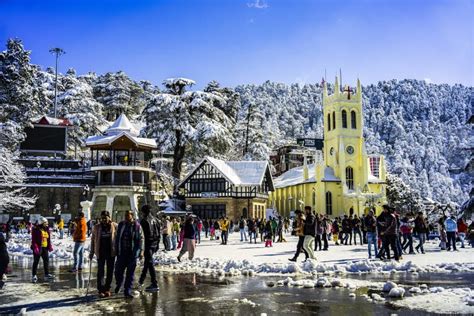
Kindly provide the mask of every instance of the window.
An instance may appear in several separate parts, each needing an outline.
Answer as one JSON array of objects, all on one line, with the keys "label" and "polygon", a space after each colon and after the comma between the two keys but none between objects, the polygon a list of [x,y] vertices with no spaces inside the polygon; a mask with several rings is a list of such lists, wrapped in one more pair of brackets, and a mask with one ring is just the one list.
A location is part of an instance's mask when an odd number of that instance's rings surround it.
[{"label": "window", "polygon": [[335,129],[336,127],[336,116],[334,111],[333,113],[333,118],[332,116],[333,123],[333,127],[331,128]]},{"label": "window", "polygon": [[356,129],[357,128],[356,124],[357,126],[356,121],[356,113],[355,111],[351,111],[351,125],[352,129]]},{"label": "window", "polygon": [[343,128],[347,128],[347,114],[346,110],[342,110],[342,126]]},{"label": "window", "polygon": [[328,131],[332,130],[331,129],[331,117],[330,112],[327,116],[328,124],[327,123],[328,127]]},{"label": "window", "polygon": [[189,186],[190,193],[213,192],[225,192],[226,188],[226,182],[224,178],[204,178],[202,179],[191,179],[189,183],[190,188]]},{"label": "window", "polygon": [[375,177],[379,178],[380,174],[379,172],[380,168],[380,157],[369,157],[370,167],[371,174]]},{"label": "window", "polygon": [[326,191],[326,214],[328,215],[332,215],[332,193],[328,191],[327,193]]},{"label": "window", "polygon": [[347,167],[346,170],[346,184],[349,190],[354,190],[354,182],[353,171],[352,167]]}]

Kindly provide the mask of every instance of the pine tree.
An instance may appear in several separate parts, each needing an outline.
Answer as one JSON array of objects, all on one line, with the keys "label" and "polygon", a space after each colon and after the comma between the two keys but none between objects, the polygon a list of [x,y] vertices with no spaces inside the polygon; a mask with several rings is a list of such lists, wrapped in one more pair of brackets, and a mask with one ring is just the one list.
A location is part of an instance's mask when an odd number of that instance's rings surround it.
[{"label": "pine tree", "polygon": [[42,104],[40,103],[39,92],[35,82],[38,70],[36,66],[30,64],[30,51],[26,51],[23,46],[21,41],[17,39],[10,39],[7,43],[7,50],[0,53],[0,123],[6,123],[10,125],[19,124],[21,127],[19,133],[14,139],[18,143],[23,139],[24,135],[22,131],[25,126],[29,126],[31,118],[37,116],[42,113]]},{"label": "pine tree", "polygon": [[172,175],[178,180],[181,175],[183,163],[186,159],[192,162],[197,158],[206,155],[218,156],[226,153],[233,146],[233,139],[232,130],[234,121],[225,110],[229,106],[224,97],[215,93],[199,91],[187,91],[187,88],[193,85],[194,81],[183,78],[165,80],[164,85],[167,89],[166,93],[158,94],[145,108],[142,115],[146,123],[143,133],[147,136],[156,138],[162,152],[173,151],[173,159]]},{"label": "pine tree", "polygon": [[98,102],[102,103],[105,117],[109,121],[113,121],[123,113],[130,117],[133,117],[141,112],[139,100],[143,92],[142,87],[137,83],[131,80],[124,72],[120,71],[116,73],[109,72],[98,77],[94,85],[94,96]]}]

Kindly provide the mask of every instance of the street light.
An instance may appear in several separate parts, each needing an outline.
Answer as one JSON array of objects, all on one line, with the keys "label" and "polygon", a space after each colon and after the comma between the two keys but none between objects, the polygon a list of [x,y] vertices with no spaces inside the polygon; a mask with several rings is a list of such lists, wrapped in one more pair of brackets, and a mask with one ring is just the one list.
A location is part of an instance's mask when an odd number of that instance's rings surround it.
[{"label": "street light", "polygon": [[59,48],[53,48],[49,50],[49,52],[56,55],[55,72],[55,87],[54,106],[54,118],[56,118],[57,114],[57,89],[58,69],[58,62],[59,56],[64,54],[66,53],[63,49]]}]

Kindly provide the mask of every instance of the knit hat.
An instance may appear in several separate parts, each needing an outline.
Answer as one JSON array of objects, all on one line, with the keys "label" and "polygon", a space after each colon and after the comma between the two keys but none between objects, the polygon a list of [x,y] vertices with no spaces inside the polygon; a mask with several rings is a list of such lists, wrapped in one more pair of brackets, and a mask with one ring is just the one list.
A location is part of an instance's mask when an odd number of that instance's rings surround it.
[{"label": "knit hat", "polygon": [[38,224],[41,224],[48,223],[48,220],[44,217],[40,217],[38,220]]}]

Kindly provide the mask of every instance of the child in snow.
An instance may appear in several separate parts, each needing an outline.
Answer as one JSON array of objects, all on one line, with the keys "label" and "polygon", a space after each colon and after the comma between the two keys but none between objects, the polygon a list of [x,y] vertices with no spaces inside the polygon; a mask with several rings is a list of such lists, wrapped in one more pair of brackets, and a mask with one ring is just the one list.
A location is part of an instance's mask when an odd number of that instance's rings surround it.
[{"label": "child in snow", "polygon": [[268,221],[265,226],[265,247],[272,247],[272,243],[273,237],[272,233],[273,229],[272,228],[271,221]]}]

